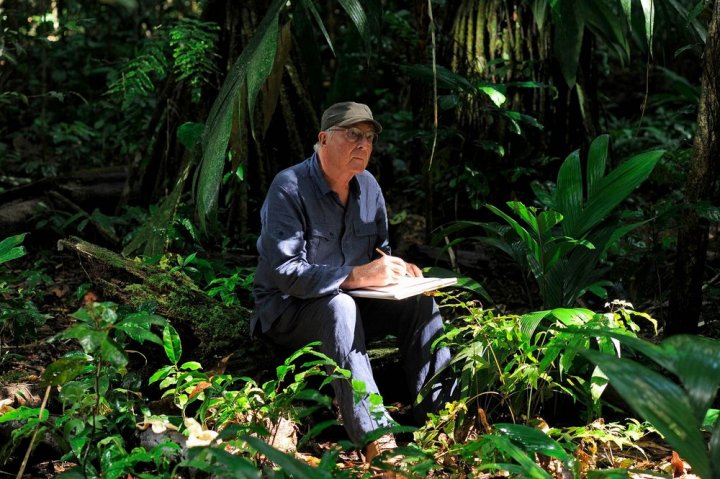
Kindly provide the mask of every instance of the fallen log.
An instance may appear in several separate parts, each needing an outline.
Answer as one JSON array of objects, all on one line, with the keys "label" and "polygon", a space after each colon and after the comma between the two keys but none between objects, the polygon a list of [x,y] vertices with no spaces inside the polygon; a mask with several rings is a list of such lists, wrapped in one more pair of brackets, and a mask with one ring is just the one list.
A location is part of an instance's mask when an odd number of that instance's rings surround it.
[{"label": "fallen log", "polygon": [[190,278],[181,272],[164,270],[160,267],[125,258],[117,253],[75,237],[71,237],[58,241],[58,250],[70,249],[76,252],[83,269],[102,295],[104,300],[111,300],[131,307],[149,309],[169,320],[178,331],[183,343],[183,362],[190,359],[197,360],[209,369],[221,357],[232,355],[227,368],[234,373],[254,376],[277,363],[272,351],[262,342],[252,339],[249,334],[249,320],[252,312],[244,307],[228,307],[208,295],[194,284]]},{"label": "fallen log", "polygon": [[71,214],[81,213],[89,219],[89,223],[108,244],[119,244],[118,240],[91,218],[91,214],[94,209],[114,211],[122,193],[126,182],[127,172],[120,168],[106,168],[78,172],[70,176],[46,178],[34,182],[22,184],[0,192],[0,238],[28,231],[42,219],[61,211]]}]

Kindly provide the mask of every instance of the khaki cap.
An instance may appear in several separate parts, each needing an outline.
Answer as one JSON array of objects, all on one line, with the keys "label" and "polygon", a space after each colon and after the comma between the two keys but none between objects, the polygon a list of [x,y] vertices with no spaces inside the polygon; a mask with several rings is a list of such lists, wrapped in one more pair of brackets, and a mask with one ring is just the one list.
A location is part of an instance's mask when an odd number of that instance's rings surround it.
[{"label": "khaki cap", "polygon": [[344,127],[363,122],[369,122],[373,123],[376,133],[380,133],[382,130],[380,123],[373,119],[373,115],[369,107],[365,104],[353,102],[341,102],[332,105],[324,111],[321,121],[321,131],[326,131],[333,127]]}]

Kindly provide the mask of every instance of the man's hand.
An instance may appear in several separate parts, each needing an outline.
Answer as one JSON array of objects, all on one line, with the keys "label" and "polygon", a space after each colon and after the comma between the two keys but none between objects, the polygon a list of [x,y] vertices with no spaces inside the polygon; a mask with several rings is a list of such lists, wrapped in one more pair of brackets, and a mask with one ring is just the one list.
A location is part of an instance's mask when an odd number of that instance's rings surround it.
[{"label": "man's hand", "polygon": [[406,276],[417,277],[422,277],[422,271],[415,265],[411,263],[407,263],[399,257],[385,255],[365,265],[354,267],[351,273],[341,285],[342,288],[349,289],[354,289],[369,286],[383,286],[397,283],[401,278]]}]

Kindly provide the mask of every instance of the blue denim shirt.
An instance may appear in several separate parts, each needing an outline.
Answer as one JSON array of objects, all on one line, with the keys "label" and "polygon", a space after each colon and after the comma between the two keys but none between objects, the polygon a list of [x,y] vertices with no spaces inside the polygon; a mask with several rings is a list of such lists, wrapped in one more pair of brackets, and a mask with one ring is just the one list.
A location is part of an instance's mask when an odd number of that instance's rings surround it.
[{"label": "blue denim shirt", "polygon": [[313,154],[310,158],[279,173],[272,182],[261,210],[262,229],[257,244],[259,260],[254,283],[255,313],[251,322],[251,331],[255,331],[258,320],[264,332],[268,331],[273,323],[293,301],[340,293],[340,284],[350,275],[352,267],[368,263],[376,256],[376,246],[389,253],[387,214],[383,195],[375,178],[366,170],[352,178],[347,206],[343,206],[337,194],[331,190],[323,175],[317,155]]}]

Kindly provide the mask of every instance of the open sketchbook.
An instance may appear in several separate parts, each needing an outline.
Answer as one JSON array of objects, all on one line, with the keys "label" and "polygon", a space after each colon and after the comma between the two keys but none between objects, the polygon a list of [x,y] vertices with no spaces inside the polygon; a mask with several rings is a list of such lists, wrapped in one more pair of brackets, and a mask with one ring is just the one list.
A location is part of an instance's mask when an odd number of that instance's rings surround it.
[{"label": "open sketchbook", "polygon": [[458,278],[414,277],[404,277],[396,284],[386,286],[370,287],[346,291],[349,295],[362,298],[389,299],[399,300],[455,284]]}]

